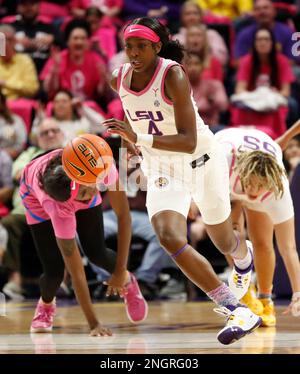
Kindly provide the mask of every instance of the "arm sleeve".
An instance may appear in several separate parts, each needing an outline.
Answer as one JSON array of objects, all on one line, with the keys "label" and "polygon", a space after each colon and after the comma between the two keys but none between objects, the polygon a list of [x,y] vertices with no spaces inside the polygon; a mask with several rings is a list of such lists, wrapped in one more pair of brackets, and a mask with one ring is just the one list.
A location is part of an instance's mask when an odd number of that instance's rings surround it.
[{"label": "arm sleeve", "polygon": [[119,176],[118,171],[114,163],[113,163],[110,170],[108,175],[104,178],[103,184],[106,186],[108,186],[112,185],[117,182]]},{"label": "arm sleeve", "polygon": [[56,237],[63,239],[74,239],[76,234],[76,219],[74,210],[73,210],[65,204],[55,202],[51,200],[45,200],[42,205],[45,211],[49,216],[51,220],[54,231]]},{"label": "arm sleeve", "polygon": [[278,60],[279,62],[279,67],[278,71],[279,71],[280,80],[281,84],[290,83],[294,81],[295,79],[291,66],[288,59],[285,56],[281,55]]},{"label": "arm sleeve", "polygon": [[247,56],[245,56],[240,62],[236,78],[236,81],[244,81],[249,82],[250,78],[251,64],[250,58]]}]

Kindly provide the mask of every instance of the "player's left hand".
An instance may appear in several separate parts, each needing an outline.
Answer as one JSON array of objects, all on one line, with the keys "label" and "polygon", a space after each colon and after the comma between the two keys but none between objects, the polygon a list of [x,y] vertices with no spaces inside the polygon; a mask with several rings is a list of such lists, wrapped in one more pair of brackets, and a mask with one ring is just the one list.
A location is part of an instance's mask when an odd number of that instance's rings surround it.
[{"label": "player's left hand", "polygon": [[292,316],[296,317],[300,316],[300,292],[294,292],[292,298],[292,300],[288,307],[283,313],[284,315],[291,314],[292,314]]},{"label": "player's left hand", "polygon": [[131,126],[129,123],[113,118],[112,119],[108,119],[102,122],[102,125],[106,127],[107,128],[107,132],[111,134],[116,134],[120,136],[127,141],[134,144],[137,140],[137,134],[133,131]]},{"label": "player's left hand", "polygon": [[125,288],[126,281],[128,280],[128,276],[129,274],[127,270],[123,270],[125,271],[118,272],[114,272],[109,279],[105,282],[102,282],[109,287],[107,287],[106,296],[117,295],[121,297],[123,297],[126,291]]}]

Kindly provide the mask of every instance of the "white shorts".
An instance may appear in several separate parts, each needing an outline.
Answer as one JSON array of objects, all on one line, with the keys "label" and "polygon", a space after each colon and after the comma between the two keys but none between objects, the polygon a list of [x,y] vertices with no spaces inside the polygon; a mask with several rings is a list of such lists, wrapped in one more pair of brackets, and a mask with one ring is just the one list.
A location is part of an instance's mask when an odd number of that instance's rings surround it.
[{"label": "white shorts", "polygon": [[[229,175],[227,162],[225,157],[219,144],[212,138],[208,144],[205,144],[206,151],[189,157],[184,166],[185,171],[184,176],[180,175],[173,176],[163,171],[159,173],[148,173],[147,196],[146,203],[150,220],[153,216],[159,212],[169,210],[175,211],[187,217],[192,198],[197,205],[203,218],[204,223],[211,225],[219,224],[225,221],[231,213],[229,185]],[[191,163],[194,161],[194,169]]]}]

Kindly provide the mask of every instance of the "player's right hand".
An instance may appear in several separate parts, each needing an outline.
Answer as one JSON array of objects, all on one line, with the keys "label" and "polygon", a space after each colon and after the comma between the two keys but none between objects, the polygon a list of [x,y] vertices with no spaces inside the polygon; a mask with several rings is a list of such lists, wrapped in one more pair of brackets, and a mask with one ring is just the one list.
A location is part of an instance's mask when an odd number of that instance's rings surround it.
[{"label": "player's right hand", "polygon": [[113,335],[111,330],[110,329],[103,326],[99,323],[95,328],[91,329],[90,334],[90,336],[96,337],[103,336],[111,336]]}]

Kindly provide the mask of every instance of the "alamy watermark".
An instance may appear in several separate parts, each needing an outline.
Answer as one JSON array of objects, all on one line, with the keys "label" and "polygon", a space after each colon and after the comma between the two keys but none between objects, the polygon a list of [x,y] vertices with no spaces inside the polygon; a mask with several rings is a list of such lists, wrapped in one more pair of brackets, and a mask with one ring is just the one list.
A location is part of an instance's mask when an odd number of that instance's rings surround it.
[{"label": "alamy watermark", "polygon": [[0,32],[0,56],[5,56],[6,52],[6,38],[4,33]]},{"label": "alamy watermark", "polygon": [[[212,187],[208,180],[205,177],[204,164],[211,158],[206,154],[200,155],[174,154],[173,156],[167,155],[152,155],[142,159],[142,156],[136,156],[128,157],[126,148],[120,148],[119,159],[119,178],[120,184],[117,189],[128,192],[132,190],[149,191],[149,189],[169,191],[177,191],[186,192],[187,186],[197,186],[198,190],[205,194],[208,189]],[[102,173],[98,174],[97,183],[97,187],[100,192],[107,190],[107,185],[112,191],[115,178],[109,169],[105,169]],[[94,161],[101,163],[112,165],[113,159],[109,156],[104,156]],[[149,180],[145,184],[145,177]],[[110,183],[109,179],[112,179],[112,183]]]}]

